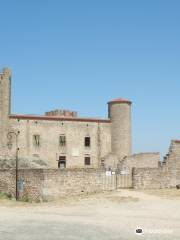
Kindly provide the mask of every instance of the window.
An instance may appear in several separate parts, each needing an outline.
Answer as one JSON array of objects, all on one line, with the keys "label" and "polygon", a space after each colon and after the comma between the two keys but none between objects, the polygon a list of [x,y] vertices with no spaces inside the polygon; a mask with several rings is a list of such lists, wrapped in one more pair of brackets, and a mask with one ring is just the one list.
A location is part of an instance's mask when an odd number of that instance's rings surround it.
[{"label": "window", "polygon": [[66,168],[66,156],[59,156],[58,167],[58,168],[62,169]]},{"label": "window", "polygon": [[90,164],[91,161],[90,156],[85,156],[84,163],[86,165],[90,165],[91,163]]},{"label": "window", "polygon": [[90,147],[90,137],[85,137],[84,143],[85,147]]},{"label": "window", "polygon": [[105,159],[103,159],[105,158],[101,159],[101,166],[104,167],[105,165]]},{"label": "window", "polygon": [[34,147],[40,147],[40,135],[33,135],[33,143]]},{"label": "window", "polygon": [[63,147],[64,146],[66,145],[66,136],[64,135],[60,135],[59,138],[59,146]]}]

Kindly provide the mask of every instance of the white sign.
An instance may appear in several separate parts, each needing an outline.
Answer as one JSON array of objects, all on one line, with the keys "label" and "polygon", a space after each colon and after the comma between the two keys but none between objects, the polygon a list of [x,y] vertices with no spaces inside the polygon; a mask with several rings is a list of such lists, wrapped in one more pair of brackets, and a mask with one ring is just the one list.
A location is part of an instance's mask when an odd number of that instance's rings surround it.
[{"label": "white sign", "polygon": [[72,148],[72,156],[75,157],[79,157],[79,149],[77,148]]},{"label": "white sign", "polygon": [[111,176],[111,171],[106,171],[106,176]]}]

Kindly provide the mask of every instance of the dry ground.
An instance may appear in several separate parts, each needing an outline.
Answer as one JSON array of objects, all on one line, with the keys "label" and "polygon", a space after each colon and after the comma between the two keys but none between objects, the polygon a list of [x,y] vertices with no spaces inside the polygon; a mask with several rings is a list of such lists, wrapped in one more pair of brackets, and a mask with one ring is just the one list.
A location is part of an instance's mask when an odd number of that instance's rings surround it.
[{"label": "dry ground", "polygon": [[[36,204],[19,202],[4,200],[0,200],[0,240],[76,240],[119,240],[144,239],[163,240],[167,239],[176,240],[180,240],[180,190],[173,189],[167,190],[148,190],[144,191],[126,190],[121,190],[114,192],[108,192],[99,194],[78,196],[69,198],[63,198],[56,202]],[[143,234],[138,236],[135,232],[136,228],[143,228]]]}]

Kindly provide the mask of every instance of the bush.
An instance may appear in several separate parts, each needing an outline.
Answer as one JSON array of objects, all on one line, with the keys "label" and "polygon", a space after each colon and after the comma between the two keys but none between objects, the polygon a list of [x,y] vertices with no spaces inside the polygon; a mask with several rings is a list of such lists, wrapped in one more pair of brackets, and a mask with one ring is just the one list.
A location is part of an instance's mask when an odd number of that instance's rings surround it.
[{"label": "bush", "polygon": [[10,193],[0,192],[0,199],[12,199],[12,194]]}]

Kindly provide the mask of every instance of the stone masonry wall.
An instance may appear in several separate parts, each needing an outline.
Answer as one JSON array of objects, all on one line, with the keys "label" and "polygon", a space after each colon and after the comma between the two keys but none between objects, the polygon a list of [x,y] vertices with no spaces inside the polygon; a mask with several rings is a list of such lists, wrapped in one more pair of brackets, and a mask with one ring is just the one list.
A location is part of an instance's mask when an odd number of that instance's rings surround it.
[{"label": "stone masonry wall", "polygon": [[15,195],[15,171],[13,170],[0,170],[0,192],[4,192],[11,193],[14,195]]},{"label": "stone masonry wall", "polygon": [[[107,176],[105,170],[101,169],[96,169],[88,168],[86,169],[66,169],[62,170],[58,169],[19,169],[18,173],[19,179],[22,179],[24,183],[23,190],[20,194],[20,198],[30,199],[34,200],[59,198],[65,196],[82,194],[83,193],[91,193],[100,192],[104,190],[114,190],[117,186],[117,177],[123,177],[120,175]],[[180,141],[172,141],[169,152],[166,157],[166,160],[156,168],[133,168],[132,180],[134,189],[154,189],[176,187],[176,185],[180,184]],[[0,169],[0,191],[10,193],[15,196],[15,170],[7,169]],[[130,188],[130,185],[126,186]]]},{"label": "stone masonry wall", "polygon": [[157,168],[134,168],[133,171],[133,187],[137,189],[158,188],[166,188],[175,187],[180,184],[180,141],[176,140],[172,141],[169,149],[169,153],[167,154],[164,162]]},{"label": "stone masonry wall", "polygon": [[134,167],[132,177],[133,175],[133,188],[138,189],[156,189],[172,187],[170,179],[171,177],[169,173],[168,168],[162,167],[159,168],[135,168]]},{"label": "stone masonry wall", "polygon": [[[23,179],[24,185],[23,183],[23,188],[24,188],[22,193],[19,193],[20,198],[26,198],[35,200],[39,200],[41,198],[42,194],[42,185],[44,177],[42,169],[32,169],[30,170],[26,169],[22,169],[18,171],[18,175],[19,179]],[[16,173],[14,169],[12,170],[9,169],[3,170],[1,168],[0,173],[0,192],[4,192],[9,193],[13,196],[15,197],[16,189]]]},{"label": "stone masonry wall", "polygon": [[[51,169],[20,169],[18,172],[19,179],[23,179],[23,192],[20,193],[20,199],[24,198],[27,199],[37,200],[44,199],[48,199],[46,200],[57,198],[68,195],[76,195],[84,193],[90,193],[99,192],[103,190],[104,185],[105,172],[104,170],[90,169],[71,169],[67,170]],[[15,197],[15,189],[16,184],[15,179],[15,170],[0,170],[0,192],[10,193]]]},{"label": "stone masonry wall", "polygon": [[63,171],[55,170],[45,170],[44,173],[43,192],[43,196],[45,199],[49,199],[57,197],[58,198],[62,196],[72,195],[76,195],[84,193],[91,193],[98,192],[102,191],[103,187],[102,176],[105,175],[105,172],[100,170],[90,169],[75,169],[73,170],[67,170]]},{"label": "stone masonry wall", "polygon": [[119,169],[124,170],[131,170],[133,167],[138,168],[157,168],[160,160],[160,153],[156,152],[146,152],[148,153],[144,153],[134,154],[130,156],[128,156],[121,161],[119,163]]}]

